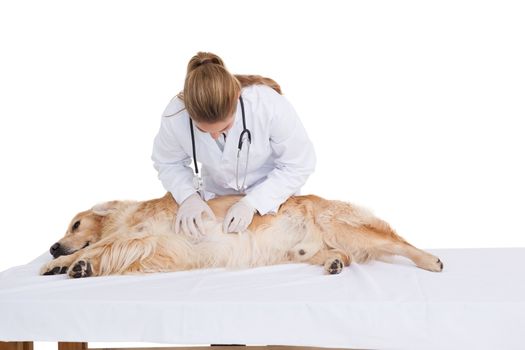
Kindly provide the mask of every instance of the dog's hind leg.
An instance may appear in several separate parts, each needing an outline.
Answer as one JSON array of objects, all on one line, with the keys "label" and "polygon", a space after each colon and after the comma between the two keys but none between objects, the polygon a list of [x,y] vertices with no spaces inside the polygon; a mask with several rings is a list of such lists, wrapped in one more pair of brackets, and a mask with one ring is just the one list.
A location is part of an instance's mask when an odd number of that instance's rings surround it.
[{"label": "dog's hind leg", "polygon": [[377,249],[381,251],[386,255],[399,255],[405,257],[409,259],[417,266],[423,269],[434,272],[441,272],[443,269],[443,264],[439,258],[422,250],[419,249],[404,241],[400,242],[391,242],[386,242],[378,247]]},{"label": "dog's hind leg", "polygon": [[361,263],[393,255],[400,255],[409,259],[418,267],[431,271],[441,271],[443,267],[442,263],[437,257],[416,248],[408,243],[393,230],[388,223],[376,217],[366,210],[344,202],[332,201],[319,218],[325,244],[332,248],[337,248],[345,252],[352,257],[355,262]]},{"label": "dog's hind leg", "polygon": [[435,256],[417,248],[411,245],[398,235],[385,223],[377,219],[374,221],[382,223],[378,226],[373,224],[366,224],[359,227],[349,227],[347,233],[342,233],[340,229],[335,236],[335,246],[348,252],[354,257],[357,262],[365,262],[371,260],[382,260],[385,256],[399,255],[408,258],[417,266],[423,269],[435,272],[440,272],[443,268],[443,263]]},{"label": "dog's hind leg", "polygon": [[309,259],[307,262],[316,265],[320,265],[324,266],[325,271],[330,274],[339,274],[342,270],[344,266],[349,266],[351,262],[351,257],[341,250],[337,249],[322,249]]},{"label": "dog's hind leg", "polygon": [[415,247],[407,242],[392,229],[387,223],[380,219],[374,217],[357,229],[373,239],[369,250],[377,260],[384,256],[395,255],[399,255],[408,258],[417,266],[423,269],[435,272],[441,272],[443,268],[443,263],[435,256]]}]

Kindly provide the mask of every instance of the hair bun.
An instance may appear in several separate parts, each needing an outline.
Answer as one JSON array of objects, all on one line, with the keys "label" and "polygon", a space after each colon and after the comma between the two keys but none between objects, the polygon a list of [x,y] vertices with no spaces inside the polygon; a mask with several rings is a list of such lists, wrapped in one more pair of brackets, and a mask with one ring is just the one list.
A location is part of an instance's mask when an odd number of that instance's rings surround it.
[{"label": "hair bun", "polygon": [[195,69],[201,66],[208,64],[216,64],[220,66],[225,68],[225,67],[224,63],[220,57],[212,53],[208,52],[199,52],[194,56],[192,58],[188,64],[187,73],[189,73]]}]

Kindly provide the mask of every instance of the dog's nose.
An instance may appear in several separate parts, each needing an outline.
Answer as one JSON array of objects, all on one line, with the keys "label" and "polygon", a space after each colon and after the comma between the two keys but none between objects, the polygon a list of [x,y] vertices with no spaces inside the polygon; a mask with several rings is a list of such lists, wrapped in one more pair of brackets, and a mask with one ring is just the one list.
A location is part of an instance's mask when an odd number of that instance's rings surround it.
[{"label": "dog's nose", "polygon": [[55,256],[56,253],[60,247],[60,245],[58,242],[54,244],[50,247],[50,254],[54,256]]}]

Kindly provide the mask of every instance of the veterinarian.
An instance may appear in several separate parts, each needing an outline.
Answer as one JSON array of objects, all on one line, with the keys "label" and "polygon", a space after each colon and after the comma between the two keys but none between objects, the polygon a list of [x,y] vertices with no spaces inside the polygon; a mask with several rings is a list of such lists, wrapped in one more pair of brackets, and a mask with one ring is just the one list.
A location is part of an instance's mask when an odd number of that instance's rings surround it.
[{"label": "veterinarian", "polygon": [[[315,168],[316,158],[313,145],[292,105],[282,96],[279,85],[271,79],[252,75],[232,75],[226,68],[221,58],[211,53],[200,52],[189,60],[183,91],[172,99],[162,115],[160,129],[154,140],[152,159],[164,188],[169,191],[180,206],[174,221],[175,230],[178,234],[181,229],[187,234],[196,235],[204,234],[202,218],[205,214],[214,219],[214,214],[206,202],[215,196],[244,194],[242,199],[230,207],[223,222],[223,232],[241,232],[249,226],[256,211],[261,215],[276,213],[280,205],[292,195],[297,194]],[[197,161],[203,165],[201,170],[198,166]],[[194,170],[190,167],[193,158]]]}]

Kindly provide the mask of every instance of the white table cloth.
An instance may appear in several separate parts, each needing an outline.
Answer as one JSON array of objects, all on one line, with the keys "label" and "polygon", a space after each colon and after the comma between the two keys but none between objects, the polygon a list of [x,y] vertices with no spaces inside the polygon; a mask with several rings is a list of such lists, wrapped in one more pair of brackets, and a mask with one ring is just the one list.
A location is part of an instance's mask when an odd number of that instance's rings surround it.
[{"label": "white table cloth", "polygon": [[302,264],[288,264],[244,270],[214,269],[132,276],[120,276],[68,279],[65,275],[38,276],[39,267],[51,258],[47,253],[26,265],[15,267],[0,273],[0,341],[142,342],[197,344],[260,344],[379,349],[525,349],[525,248],[506,248],[502,249],[450,249],[429,251],[441,258],[446,268],[441,274],[420,270],[404,259],[398,257],[395,264],[380,262],[346,267],[340,275],[325,275],[321,267]]}]

